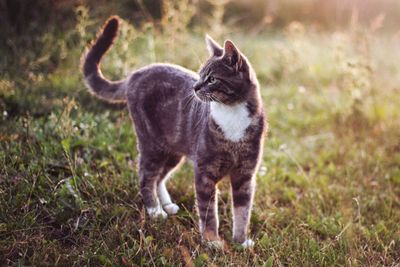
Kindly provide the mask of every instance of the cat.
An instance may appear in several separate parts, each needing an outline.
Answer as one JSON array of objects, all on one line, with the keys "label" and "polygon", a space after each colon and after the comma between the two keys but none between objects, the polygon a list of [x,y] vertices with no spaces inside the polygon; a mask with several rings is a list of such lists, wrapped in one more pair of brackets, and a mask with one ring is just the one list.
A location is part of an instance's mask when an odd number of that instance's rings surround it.
[{"label": "cat", "polygon": [[137,135],[139,155],[138,169],[141,195],[148,214],[152,219],[178,213],[179,207],[171,199],[166,187],[166,183],[170,175],[184,158],[188,158],[193,164],[195,176],[195,187],[200,230],[203,240],[212,246],[220,247],[224,244],[218,233],[217,198],[217,183],[224,177],[229,177],[231,183],[233,214],[233,241],[247,247],[252,247],[255,242],[248,237],[249,222],[256,183],[255,176],[262,155],[263,141],[266,130],[266,122],[257,77],[249,61],[230,40],[226,40],[223,48],[207,34],[206,43],[210,56],[201,68],[198,74],[180,66],[161,63],[148,65],[135,71],[126,78],[119,81],[110,81],[103,77],[99,66],[101,58],[112,45],[117,36],[120,20],[116,15],[108,19],[93,44],[83,56],[83,71],[85,82],[91,93],[103,100],[113,103],[126,103]]}]

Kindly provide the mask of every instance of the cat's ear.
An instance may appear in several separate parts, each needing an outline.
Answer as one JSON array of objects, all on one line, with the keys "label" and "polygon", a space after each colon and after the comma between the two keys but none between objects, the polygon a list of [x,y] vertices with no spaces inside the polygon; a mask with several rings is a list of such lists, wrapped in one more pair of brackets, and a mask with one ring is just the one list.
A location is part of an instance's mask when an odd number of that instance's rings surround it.
[{"label": "cat's ear", "polygon": [[225,59],[229,66],[233,67],[236,71],[238,71],[242,69],[243,63],[243,59],[239,50],[234,44],[232,41],[228,40],[226,40],[224,44],[224,54],[223,58]]},{"label": "cat's ear", "polygon": [[217,57],[222,55],[223,54],[223,50],[221,46],[207,34],[206,33],[205,41],[206,39],[207,48],[211,56],[217,56]]}]

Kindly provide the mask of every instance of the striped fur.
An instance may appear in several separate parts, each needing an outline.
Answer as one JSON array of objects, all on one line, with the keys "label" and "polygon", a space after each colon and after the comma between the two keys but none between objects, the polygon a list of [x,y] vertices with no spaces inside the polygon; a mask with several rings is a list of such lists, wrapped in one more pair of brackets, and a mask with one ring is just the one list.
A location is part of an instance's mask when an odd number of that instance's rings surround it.
[{"label": "striped fur", "polygon": [[83,72],[86,84],[93,94],[106,101],[111,103],[126,102],[126,91],[127,89],[123,81],[112,82],[104,78],[100,70],[100,60],[112,45],[118,34],[119,22],[119,18],[115,16],[109,18],[105,24],[97,39],[88,51],[83,58]]},{"label": "striped fur", "polygon": [[170,64],[153,64],[137,70],[123,80],[116,82],[109,81],[103,77],[99,68],[100,61],[105,52],[109,49],[117,35],[118,25],[118,17],[111,17],[107,22],[97,39],[84,57],[83,71],[88,88],[98,97],[109,102],[126,102],[136,131],[140,155],[139,162],[140,189],[144,204],[150,216],[163,218],[170,214],[175,214],[179,208],[171,199],[166,186],[167,179],[182,160],[186,158],[193,162],[195,177],[195,186],[201,233],[204,239],[219,246],[223,244],[218,234],[217,197],[218,193],[217,184],[225,175],[231,178],[233,214],[233,240],[249,247],[255,242],[248,239],[249,221],[255,189],[255,175],[262,151],[263,138],[266,126],[257,78],[248,60],[230,40],[226,41],[223,48],[208,36],[206,41],[210,56],[198,74],[178,66]]}]

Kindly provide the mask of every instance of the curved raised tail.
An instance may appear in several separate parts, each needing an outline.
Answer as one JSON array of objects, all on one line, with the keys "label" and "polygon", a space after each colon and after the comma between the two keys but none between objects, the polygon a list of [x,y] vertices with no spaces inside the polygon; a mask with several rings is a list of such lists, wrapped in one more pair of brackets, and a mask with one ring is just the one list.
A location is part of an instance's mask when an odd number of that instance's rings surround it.
[{"label": "curved raised tail", "polygon": [[100,68],[100,62],[103,56],[113,44],[118,34],[119,22],[119,17],[113,16],[108,19],[99,33],[97,39],[92,44],[88,51],[84,54],[83,61],[83,67],[82,69],[86,83],[91,92],[99,98],[112,103],[117,103],[126,102],[126,85],[124,84],[124,80],[118,81],[108,81],[102,74]]}]

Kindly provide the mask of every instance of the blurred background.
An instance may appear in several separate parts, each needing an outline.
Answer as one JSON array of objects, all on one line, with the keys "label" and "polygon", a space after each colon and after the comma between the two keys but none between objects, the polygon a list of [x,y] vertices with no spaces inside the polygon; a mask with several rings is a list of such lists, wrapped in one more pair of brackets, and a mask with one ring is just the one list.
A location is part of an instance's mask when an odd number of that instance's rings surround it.
[{"label": "blurred background", "polygon": [[[247,55],[255,54],[256,60],[263,63],[259,74],[261,79],[271,80],[295,67],[287,62],[281,62],[283,66],[278,66],[274,60],[274,55],[281,60],[295,60],[296,51],[280,47],[278,51],[263,50],[266,46],[258,48],[254,40],[269,41],[273,45],[285,40],[307,36],[321,45],[309,53],[316,55],[318,49],[336,49],[334,58],[349,47],[363,53],[363,60],[368,61],[366,53],[381,53],[377,51],[370,51],[370,46],[381,41],[393,46],[400,40],[400,2],[395,0],[354,0],[350,1],[334,0],[288,0],[242,1],[238,0],[198,1],[124,0],[116,2],[88,0],[84,1],[64,0],[57,1],[35,0],[30,1],[16,0],[0,0],[0,33],[2,37],[0,41],[2,84],[2,94],[9,94],[6,89],[8,82],[17,82],[10,77],[15,69],[20,78],[35,79],[43,79],[43,72],[52,73],[66,66],[78,66],[80,54],[93,38],[97,30],[110,15],[117,14],[125,20],[122,36],[118,54],[113,56],[113,67],[108,70],[112,78],[126,74],[134,68],[156,61],[171,61],[196,70],[203,59],[204,51],[202,41],[204,34],[208,33],[221,42],[225,38],[237,35],[245,44],[254,43]],[[68,79],[79,79],[79,74],[74,68]],[[6,99],[1,101],[0,105],[4,108]],[[323,38],[331,47],[324,46]],[[375,36],[384,37],[376,40]],[[392,78],[397,82],[398,76]],[[373,62],[363,62],[368,65]],[[187,38],[188,34],[194,38]],[[21,110],[27,107],[20,106]],[[332,37],[331,41],[326,39]]]},{"label": "blurred background", "polygon": [[[123,0],[116,3],[109,3],[103,0],[98,1],[90,0],[62,0],[56,1],[34,0],[29,2],[20,0],[1,0],[1,10],[3,29],[13,31],[22,32],[31,30],[37,26],[56,23],[61,27],[66,28],[72,25],[77,6],[85,6],[92,10],[91,15],[103,19],[111,14],[117,14],[137,26],[149,21],[159,23],[167,18],[169,5],[180,5],[182,9],[180,15],[190,16],[188,23],[191,27],[198,26],[210,26],[209,22],[217,16],[226,24],[232,27],[238,27],[242,30],[253,30],[257,28],[264,30],[279,29],[294,21],[298,21],[316,29],[324,30],[341,29],[348,27],[352,23],[359,23],[368,27],[383,27],[387,29],[398,30],[400,20],[399,15],[400,3],[395,0],[353,0],[349,1],[333,0],[268,0],[260,1],[256,0],[248,1],[241,0],[193,1],[184,1],[174,2],[158,0]],[[222,14],[216,14],[221,6],[225,7]],[[379,19],[380,25],[372,25],[377,23],[374,19]],[[190,12],[190,15],[183,13]]]},{"label": "blurred background", "polygon": [[[107,0],[0,0],[0,264],[82,266],[142,265],[233,266],[344,266],[397,266],[400,253],[400,0],[219,0],[215,1]],[[80,57],[110,15],[118,15],[123,19],[118,40],[102,61],[102,71],[109,79],[119,79],[138,68],[154,62],[169,62],[197,70],[208,56],[203,37],[207,33],[222,44],[226,38],[232,39],[249,59],[257,73],[270,127],[264,150],[264,157],[257,178],[258,186],[252,220],[252,235],[257,242],[254,253],[244,254],[232,247],[224,251],[211,253],[200,246],[191,167],[185,164],[171,182],[171,193],[183,211],[163,225],[146,221],[138,190],[136,141],[125,106],[106,104],[91,96],[85,88],[80,70]],[[220,197],[221,234],[230,242],[229,186],[223,184]]]}]

